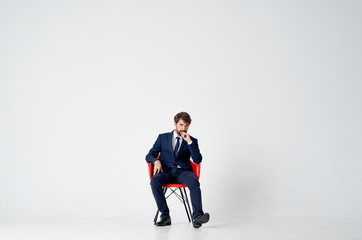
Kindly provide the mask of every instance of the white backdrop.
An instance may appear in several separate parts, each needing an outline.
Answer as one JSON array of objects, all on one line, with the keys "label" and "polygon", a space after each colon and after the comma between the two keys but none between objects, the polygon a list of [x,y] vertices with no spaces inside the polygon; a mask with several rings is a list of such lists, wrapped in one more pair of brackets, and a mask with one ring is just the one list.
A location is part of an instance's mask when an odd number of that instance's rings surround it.
[{"label": "white backdrop", "polygon": [[145,156],[159,133],[173,130],[173,116],[180,111],[188,111],[193,119],[189,132],[198,139],[203,157],[201,180],[204,208],[214,216],[222,215],[247,216],[362,216],[361,169],[362,147],[361,75],[362,51],[361,2],[355,1],[104,1],[1,1],[0,6],[0,108],[0,216],[5,217],[34,216],[141,216],[152,218],[156,206],[149,185]]}]

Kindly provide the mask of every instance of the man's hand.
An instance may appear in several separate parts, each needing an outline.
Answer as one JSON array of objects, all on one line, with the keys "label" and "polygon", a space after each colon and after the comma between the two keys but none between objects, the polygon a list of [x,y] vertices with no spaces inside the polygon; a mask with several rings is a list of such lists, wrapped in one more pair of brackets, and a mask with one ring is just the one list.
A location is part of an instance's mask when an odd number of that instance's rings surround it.
[{"label": "man's hand", "polygon": [[159,171],[163,172],[161,164],[162,163],[158,160],[154,162],[153,173],[154,176],[155,174],[161,172]]},{"label": "man's hand", "polygon": [[190,143],[192,141],[188,133],[184,131],[182,131],[181,134],[182,138],[188,143]]}]

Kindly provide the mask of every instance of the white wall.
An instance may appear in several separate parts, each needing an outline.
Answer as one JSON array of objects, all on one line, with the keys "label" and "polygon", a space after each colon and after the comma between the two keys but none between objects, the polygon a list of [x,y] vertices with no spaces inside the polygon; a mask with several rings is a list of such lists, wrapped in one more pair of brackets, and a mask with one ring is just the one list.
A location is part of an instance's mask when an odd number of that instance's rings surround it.
[{"label": "white wall", "polygon": [[190,134],[199,139],[201,151],[204,157],[201,179],[205,210],[213,214],[260,216],[362,216],[362,192],[360,191],[362,159],[361,65],[362,51],[361,2],[355,1],[171,1],[1,1],[0,6],[0,216],[152,216],[156,207],[151,192],[144,158],[159,133],[173,130],[173,116],[180,111],[188,111],[193,119]]}]

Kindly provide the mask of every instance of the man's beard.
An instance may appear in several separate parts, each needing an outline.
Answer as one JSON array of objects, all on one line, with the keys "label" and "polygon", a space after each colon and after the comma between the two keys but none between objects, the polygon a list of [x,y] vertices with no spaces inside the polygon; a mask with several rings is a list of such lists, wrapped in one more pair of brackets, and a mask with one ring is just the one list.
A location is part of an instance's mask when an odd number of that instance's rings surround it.
[{"label": "man's beard", "polygon": [[181,131],[177,131],[178,135],[182,136],[181,135],[182,131],[183,132],[187,133],[187,131],[185,130],[179,130]]}]

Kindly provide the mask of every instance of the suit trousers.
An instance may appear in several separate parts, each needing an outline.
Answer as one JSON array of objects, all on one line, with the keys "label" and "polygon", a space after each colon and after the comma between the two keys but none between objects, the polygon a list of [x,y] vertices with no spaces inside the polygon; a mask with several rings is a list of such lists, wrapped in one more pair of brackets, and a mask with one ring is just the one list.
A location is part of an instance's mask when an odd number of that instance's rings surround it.
[{"label": "suit trousers", "polygon": [[196,176],[193,172],[181,169],[177,169],[177,171],[173,171],[171,169],[166,171],[158,173],[152,176],[150,183],[153,195],[155,199],[158,209],[161,213],[161,219],[170,217],[169,210],[162,188],[163,185],[170,183],[180,183],[185,185],[190,189],[191,202],[193,210],[193,218],[201,214],[203,214],[202,205],[201,195],[200,184]]}]

